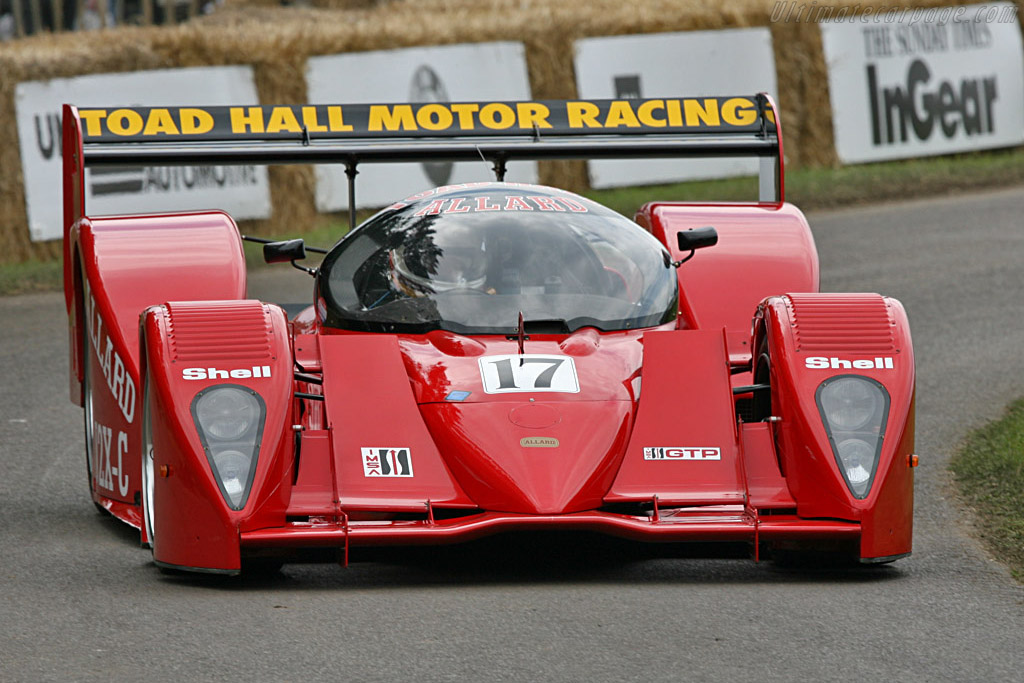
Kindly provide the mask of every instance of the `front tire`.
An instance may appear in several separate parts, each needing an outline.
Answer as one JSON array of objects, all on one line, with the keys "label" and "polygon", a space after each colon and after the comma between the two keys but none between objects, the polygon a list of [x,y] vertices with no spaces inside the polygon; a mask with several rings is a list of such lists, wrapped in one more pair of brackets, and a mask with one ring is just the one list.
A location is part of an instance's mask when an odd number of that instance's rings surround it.
[{"label": "front tire", "polygon": [[93,394],[91,371],[91,333],[87,320],[84,325],[83,336],[83,397],[84,419],[84,431],[86,466],[89,490],[91,496],[95,491],[92,467],[94,448],[94,427]]},{"label": "front tire", "polygon": [[[752,380],[756,384],[771,385],[771,363],[767,340],[762,337],[753,360],[754,371]],[[752,403],[752,414],[754,422],[761,422],[772,415],[772,409],[771,390],[754,392]]]},{"label": "front tire", "polygon": [[148,546],[155,551],[154,494],[155,472],[155,459],[152,435],[152,420],[150,406],[149,378],[147,373],[143,388],[142,457],[141,469],[142,483],[141,492],[144,537],[143,546]]}]

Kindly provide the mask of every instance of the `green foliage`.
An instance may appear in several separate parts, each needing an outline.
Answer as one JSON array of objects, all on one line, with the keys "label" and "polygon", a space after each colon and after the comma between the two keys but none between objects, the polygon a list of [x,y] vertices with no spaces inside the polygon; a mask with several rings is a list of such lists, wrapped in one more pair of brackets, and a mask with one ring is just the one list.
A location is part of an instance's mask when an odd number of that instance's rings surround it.
[{"label": "green foliage", "polygon": [[[831,169],[801,168],[787,171],[785,177],[785,199],[806,211],[892,200],[918,198],[974,190],[982,190],[1024,183],[1024,148],[849,166]],[[669,201],[756,201],[758,187],[756,177],[743,177],[652,186],[589,191],[587,196],[630,217],[642,203],[655,199]]]},{"label": "green foliage", "polygon": [[12,295],[43,291],[53,291],[61,288],[63,273],[63,266],[60,260],[46,262],[36,261],[29,261],[24,263],[4,265],[0,266],[0,295]]},{"label": "green foliage", "polygon": [[977,513],[977,522],[982,539],[996,556],[1007,564],[1017,580],[1024,583],[1024,398],[1011,405],[1003,418],[971,433],[950,463],[961,496]]}]

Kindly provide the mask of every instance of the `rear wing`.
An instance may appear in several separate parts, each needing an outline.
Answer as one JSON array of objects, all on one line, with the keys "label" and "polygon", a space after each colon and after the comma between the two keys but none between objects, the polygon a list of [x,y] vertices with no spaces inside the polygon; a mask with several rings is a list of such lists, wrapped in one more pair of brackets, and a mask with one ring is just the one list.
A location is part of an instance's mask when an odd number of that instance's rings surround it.
[{"label": "rear wing", "polygon": [[320,163],[344,164],[349,181],[349,220],[355,224],[355,180],[359,163],[486,160],[492,163],[497,180],[503,179],[507,162],[515,160],[759,157],[759,203],[780,204],[784,201],[782,134],[776,104],[767,94],[753,96],[650,99],[440,103],[186,107],[79,108],[63,106],[64,236],[75,222],[85,216],[84,167]]}]

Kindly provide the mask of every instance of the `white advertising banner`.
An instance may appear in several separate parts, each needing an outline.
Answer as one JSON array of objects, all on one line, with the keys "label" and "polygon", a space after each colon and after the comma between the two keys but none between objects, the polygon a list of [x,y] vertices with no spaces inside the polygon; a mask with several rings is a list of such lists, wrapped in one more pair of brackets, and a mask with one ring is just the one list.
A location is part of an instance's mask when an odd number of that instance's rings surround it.
[{"label": "white advertising banner", "polygon": [[[15,97],[27,213],[32,241],[62,238],[63,227],[61,145],[61,107],[65,102],[81,107],[233,105],[259,103],[251,66],[227,66],[160,70],[114,74],[101,74],[45,81],[24,82],[17,85]],[[86,213],[92,215],[214,209],[223,209],[237,219],[269,217],[271,206],[265,166],[182,166],[141,168],[128,166],[85,170]]]},{"label": "white advertising banner", "polygon": [[[451,102],[488,100],[497,101],[530,100],[531,94],[523,45],[516,42],[495,42],[343,54],[309,58],[306,75],[310,104]],[[492,164],[481,159],[477,162],[446,162],[395,164],[364,164],[359,166],[356,181],[356,203],[359,208],[384,206],[422,190],[442,185],[494,179]],[[348,208],[348,180],[343,166],[318,165],[316,169],[316,201],[319,212],[338,211]],[[513,162],[508,164],[506,180],[520,182],[536,182],[536,164],[532,162]]]},{"label": "white advertising banner", "polygon": [[[576,42],[575,68],[578,94],[583,99],[607,99],[752,95],[764,91],[774,97],[777,89],[771,34],[767,27],[708,31],[695,31],[582,39]],[[690,160],[601,160],[589,162],[591,185],[596,188],[650,184],[692,179],[758,174],[757,159],[694,159]]]},{"label": "white advertising banner", "polygon": [[942,154],[1023,144],[1024,140],[1024,54],[1016,6],[1009,2],[980,5],[912,10],[865,16],[835,17],[821,25],[824,52],[827,63],[835,143],[838,156],[843,164]]}]

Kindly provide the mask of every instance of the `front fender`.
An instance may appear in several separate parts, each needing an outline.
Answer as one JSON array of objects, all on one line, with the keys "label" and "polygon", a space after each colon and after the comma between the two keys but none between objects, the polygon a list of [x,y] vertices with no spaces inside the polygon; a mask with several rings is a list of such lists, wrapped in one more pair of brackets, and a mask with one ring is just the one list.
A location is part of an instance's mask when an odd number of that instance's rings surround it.
[{"label": "front fender", "polygon": [[[757,313],[764,323],[753,342],[768,349],[773,414],[778,417],[777,436],[781,466],[801,517],[843,519],[862,523],[861,558],[891,557],[910,553],[913,509],[913,477],[915,366],[909,326],[903,306],[896,300],[875,294],[793,294],[765,299]],[[842,475],[817,404],[817,390],[824,380],[841,375],[858,375],[877,381],[888,393],[890,404],[875,476],[867,496],[858,499],[850,491]]]},{"label": "front fender", "polygon": [[[160,565],[211,571],[237,572],[240,568],[239,529],[244,526],[282,525],[290,489],[293,452],[291,429],[293,402],[292,360],[286,318],[281,308],[256,301],[170,303],[149,309],[144,316],[142,331],[145,352],[146,406],[144,419],[150,428],[153,455],[152,498],[142,497],[153,524],[153,558]],[[226,384],[247,388],[257,394],[265,407],[251,487],[242,509],[234,510],[225,499],[193,418],[193,402],[202,390]]]}]

